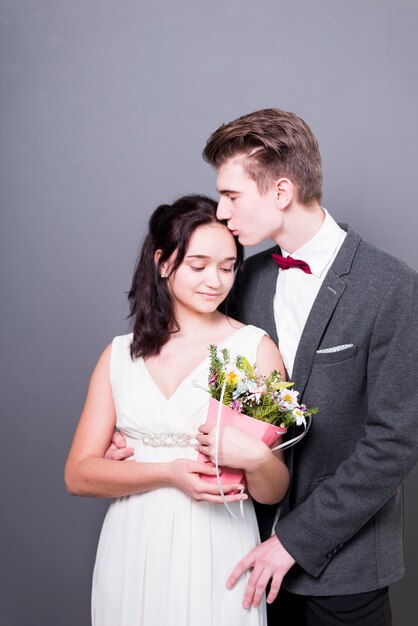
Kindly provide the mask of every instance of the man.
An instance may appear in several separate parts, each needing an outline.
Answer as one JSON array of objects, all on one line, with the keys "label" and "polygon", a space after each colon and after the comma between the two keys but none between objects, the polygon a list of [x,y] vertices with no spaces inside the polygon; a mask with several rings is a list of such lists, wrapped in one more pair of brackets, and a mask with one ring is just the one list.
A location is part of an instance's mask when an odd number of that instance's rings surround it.
[{"label": "man", "polygon": [[203,157],[216,168],[219,197],[218,215],[245,246],[253,245],[270,238],[277,245],[248,259],[233,291],[240,320],[263,327],[278,343],[290,378],[306,404],[320,408],[308,435],[287,454],[293,479],[272,534],[275,509],[260,506],[257,513],[263,542],[237,565],[227,584],[231,587],[246,570],[252,569],[243,606],[258,605],[269,582],[268,603],[272,603],[282,586],[278,599],[270,608],[269,624],[320,626],[347,624],[362,626],[391,624],[387,586],[403,576],[402,547],[402,482],[415,464],[418,456],[418,388],[418,274],[394,257],[364,241],[350,226],[339,226],[321,206],[321,160],[317,142],[306,123],[294,115],[274,108],[252,113],[221,127],[209,138]]},{"label": "man", "polygon": [[[269,602],[273,601],[283,581],[283,590],[275,611],[270,611],[269,624],[289,623],[314,625],[341,624],[391,624],[387,586],[402,577],[402,482],[416,462],[418,447],[417,391],[418,359],[418,275],[396,258],[363,241],[349,226],[339,227],[321,207],[321,163],[318,143],[307,125],[295,115],[272,108],[249,114],[216,130],[205,145],[204,158],[217,169],[217,185],[220,196],[218,215],[245,246],[270,238],[278,245],[249,259],[235,289],[241,321],[256,324],[267,330],[278,342],[288,372],[306,405],[320,408],[308,436],[288,454],[293,480],[272,535],[238,564],[227,583],[231,587],[245,570],[253,568],[243,605],[258,604],[270,578]],[[260,530],[265,538],[270,534],[268,510],[259,511]],[[294,261],[271,257],[273,253],[298,260],[295,267],[287,267]]]}]

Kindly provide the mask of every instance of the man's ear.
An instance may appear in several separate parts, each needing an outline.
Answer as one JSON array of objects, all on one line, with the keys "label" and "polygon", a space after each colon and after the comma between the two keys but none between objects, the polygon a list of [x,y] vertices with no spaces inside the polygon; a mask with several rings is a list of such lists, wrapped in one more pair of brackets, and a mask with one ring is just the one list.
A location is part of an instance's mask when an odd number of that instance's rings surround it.
[{"label": "man's ear", "polygon": [[295,189],[294,185],[290,179],[282,177],[275,182],[276,202],[279,209],[283,210],[289,207],[292,203],[295,198]]}]

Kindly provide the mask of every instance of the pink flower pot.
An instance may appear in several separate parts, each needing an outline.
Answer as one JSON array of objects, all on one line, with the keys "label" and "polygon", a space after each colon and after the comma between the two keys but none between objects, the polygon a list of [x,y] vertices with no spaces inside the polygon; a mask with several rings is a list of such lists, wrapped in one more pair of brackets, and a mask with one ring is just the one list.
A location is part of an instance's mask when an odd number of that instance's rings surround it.
[{"label": "pink flower pot", "polygon": [[[238,412],[222,404],[222,410],[220,424],[234,426],[242,429],[260,439],[269,446],[282,435],[287,432],[286,428],[273,425]],[[245,478],[243,470],[222,467],[222,471],[220,478],[222,484],[232,484],[243,483]],[[209,405],[206,423],[215,424],[217,423],[219,404],[220,403],[211,397]],[[213,483],[217,482],[217,476],[201,475],[203,479]],[[205,456],[199,453],[198,460],[202,462],[206,460]]]}]

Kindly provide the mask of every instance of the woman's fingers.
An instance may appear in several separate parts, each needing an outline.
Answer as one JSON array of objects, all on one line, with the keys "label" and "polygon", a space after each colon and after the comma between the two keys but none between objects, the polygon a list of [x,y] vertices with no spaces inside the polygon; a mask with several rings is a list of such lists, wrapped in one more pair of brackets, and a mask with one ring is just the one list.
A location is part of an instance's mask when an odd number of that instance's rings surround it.
[{"label": "woman's fingers", "polygon": [[[195,466],[191,468],[191,472],[207,475],[216,475],[216,471],[215,466],[211,463],[210,462],[206,463],[196,462]],[[221,474],[221,470],[219,467],[219,471]]]},{"label": "woman's fingers", "polygon": [[[223,498],[219,495],[215,495],[207,493],[201,495],[200,499],[203,500],[208,501],[219,504],[223,504],[224,502]],[[248,498],[248,494],[235,494],[225,495],[225,500],[229,503],[237,502],[249,499]]]}]

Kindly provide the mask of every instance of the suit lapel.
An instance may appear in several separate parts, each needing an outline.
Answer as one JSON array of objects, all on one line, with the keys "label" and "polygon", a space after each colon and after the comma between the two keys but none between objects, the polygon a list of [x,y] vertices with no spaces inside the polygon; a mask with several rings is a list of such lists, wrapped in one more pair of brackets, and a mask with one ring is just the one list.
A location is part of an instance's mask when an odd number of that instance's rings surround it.
[{"label": "suit lapel", "polygon": [[345,275],[349,274],[355,253],[361,240],[360,236],[349,226],[341,224],[342,228],[347,231],[347,236],[331,267],[328,272],[315,300],[303,331],[296,355],[291,379],[296,382],[296,387],[302,396],[310,374],[315,356],[317,350],[330,319],[346,287]]},{"label": "suit lapel", "polygon": [[[297,350],[291,380],[295,382],[295,386],[301,397],[304,391],[309,378],[316,352],[332,315],[347,286],[345,275],[349,274],[361,238],[349,225],[339,224],[347,232],[347,236],[326,276],[309,315]],[[287,465],[291,473],[291,481],[293,476],[293,462],[296,448],[292,447],[285,451]],[[289,501],[290,487],[287,496],[284,501],[280,516],[284,516],[289,510],[290,503]],[[294,436],[294,428],[289,430],[288,437]]]},{"label": "suit lapel", "polygon": [[296,381],[296,387],[302,397],[302,395],[309,377],[316,351],[320,343],[324,332],[336,306],[346,287],[346,282],[333,273],[330,269],[324,282],[313,305],[305,326],[296,354],[292,376],[292,380]]},{"label": "suit lapel", "polygon": [[276,290],[276,286],[278,274],[278,269],[276,264],[269,253],[266,263],[265,269],[260,273],[257,284],[257,289],[255,290],[256,298],[253,308],[257,309],[257,325],[266,330],[273,341],[277,344],[278,342],[277,332],[274,314],[274,299]]}]

